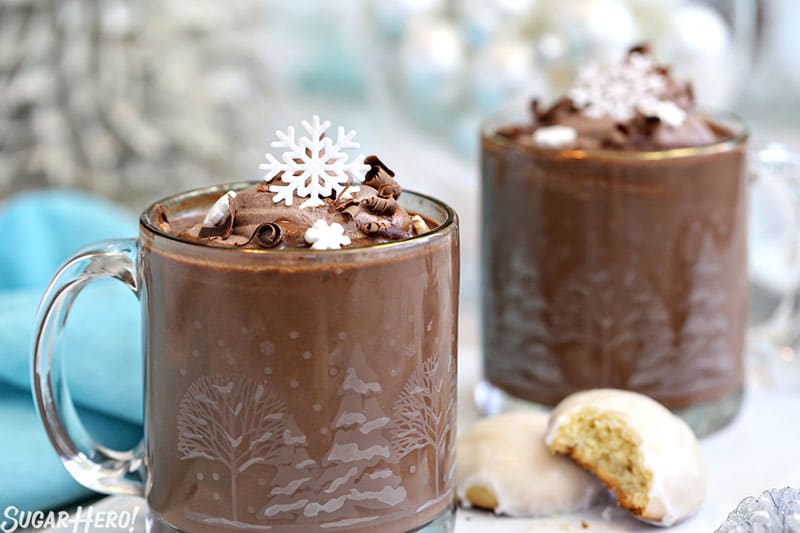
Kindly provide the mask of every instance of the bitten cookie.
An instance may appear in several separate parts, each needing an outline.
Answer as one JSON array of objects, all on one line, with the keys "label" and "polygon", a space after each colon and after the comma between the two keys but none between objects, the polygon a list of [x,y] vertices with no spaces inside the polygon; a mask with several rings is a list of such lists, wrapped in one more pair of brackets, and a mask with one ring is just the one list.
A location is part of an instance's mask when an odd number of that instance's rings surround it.
[{"label": "bitten cookie", "polygon": [[657,525],[669,526],[695,513],[703,501],[706,488],[706,472],[695,435],[685,423],[657,402],[641,394],[613,389],[597,389],[571,395],[562,401],[551,414],[545,442],[552,451],[569,457],[595,474],[616,494],[619,504],[641,520]]},{"label": "bitten cookie", "polygon": [[603,490],[602,485],[581,469],[564,458],[551,454],[543,443],[548,419],[547,414],[531,411],[521,411],[481,420],[466,434],[459,439],[457,446],[457,495],[465,507],[473,506],[512,516],[533,516],[574,511],[588,507]]}]

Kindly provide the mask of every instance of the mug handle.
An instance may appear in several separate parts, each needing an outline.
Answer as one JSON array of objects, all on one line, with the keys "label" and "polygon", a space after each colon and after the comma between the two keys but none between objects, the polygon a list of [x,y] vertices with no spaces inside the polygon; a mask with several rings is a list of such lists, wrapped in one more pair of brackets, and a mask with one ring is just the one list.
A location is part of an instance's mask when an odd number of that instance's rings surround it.
[{"label": "mug handle", "polygon": [[756,144],[750,154],[750,178],[751,182],[749,238],[750,244],[750,282],[774,295],[780,295],[780,299],[768,316],[760,316],[753,330],[758,336],[774,338],[785,337],[781,342],[798,335],[794,330],[798,315],[797,292],[800,287],[800,271],[796,268],[800,257],[800,154],[789,147],[778,143]]},{"label": "mug handle", "polygon": [[84,287],[94,280],[108,278],[120,280],[140,298],[137,268],[138,244],[133,238],[101,242],[87,247],[75,254],[62,265],[48,286],[38,309],[32,353],[32,376],[34,401],[50,441],[68,472],[81,484],[92,490],[109,494],[143,495],[143,440],[132,450],[122,451],[111,450],[94,441],[79,419],[64,376],[58,341],[75,299]]}]

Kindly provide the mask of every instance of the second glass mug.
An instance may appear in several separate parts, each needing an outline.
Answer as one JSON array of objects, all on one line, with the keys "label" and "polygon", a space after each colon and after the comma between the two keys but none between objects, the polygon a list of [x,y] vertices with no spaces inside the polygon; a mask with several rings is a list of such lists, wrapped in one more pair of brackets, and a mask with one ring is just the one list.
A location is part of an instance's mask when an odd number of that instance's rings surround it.
[{"label": "second glass mug", "polygon": [[[89,247],[69,259],[52,280],[40,306],[34,350],[34,398],[51,442],[71,476],[89,488],[103,493],[143,495],[148,503],[148,531],[206,532],[269,529],[277,533],[318,531],[447,532],[453,528],[457,321],[459,265],[457,217],[447,205],[422,195],[404,192],[401,204],[439,224],[432,232],[403,241],[335,251],[289,250],[233,250],[186,241],[158,227],[155,204],[141,214],[139,239],[111,241]],[[76,295],[92,280],[111,277],[122,281],[140,298],[143,307],[145,376],[144,440],[134,451],[114,451],[95,443],[75,416],[58,357],[58,338]],[[253,184],[243,183],[191,191],[159,202],[170,220],[203,212],[223,193]]]},{"label": "second glass mug", "polygon": [[498,127],[527,122],[520,114],[505,114],[489,120],[482,131],[483,217],[483,307],[485,380],[475,392],[482,410],[495,413],[523,404],[553,405],[573,391],[610,386],[649,394],[686,419],[696,432],[703,435],[725,425],[739,410],[744,382],[744,359],[748,296],[747,273],[748,130],[735,116],[724,113],[706,113],[712,121],[730,133],[714,145],[646,152],[584,151],[545,151],[518,146],[497,134]]}]

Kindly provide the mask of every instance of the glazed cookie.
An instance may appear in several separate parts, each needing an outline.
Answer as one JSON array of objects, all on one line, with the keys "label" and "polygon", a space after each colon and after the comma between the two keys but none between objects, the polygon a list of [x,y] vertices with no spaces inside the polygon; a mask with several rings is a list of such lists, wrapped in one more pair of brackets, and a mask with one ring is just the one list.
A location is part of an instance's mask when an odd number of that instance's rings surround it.
[{"label": "glazed cookie", "polygon": [[521,411],[480,420],[457,443],[457,494],[463,506],[477,507],[512,516],[533,516],[574,511],[588,507],[603,490],[602,486],[588,474],[564,458],[551,454],[543,443],[548,419],[547,414],[531,411]]},{"label": "glazed cookie", "polygon": [[616,494],[619,504],[641,520],[657,525],[669,526],[695,513],[702,503],[706,487],[706,472],[695,435],[685,423],[657,402],[641,394],[613,389],[596,389],[574,394],[563,400],[551,414],[545,442],[552,451],[569,457],[595,474]]}]

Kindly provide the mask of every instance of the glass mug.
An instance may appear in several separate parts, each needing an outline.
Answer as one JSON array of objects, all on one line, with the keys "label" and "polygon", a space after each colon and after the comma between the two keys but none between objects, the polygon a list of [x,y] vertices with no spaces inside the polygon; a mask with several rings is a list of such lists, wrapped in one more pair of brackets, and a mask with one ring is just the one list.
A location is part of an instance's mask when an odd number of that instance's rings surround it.
[{"label": "glass mug", "polygon": [[552,406],[568,394],[585,388],[610,387],[633,390],[649,395],[685,418],[697,433],[706,434],[728,423],[739,410],[743,389],[745,336],[748,312],[747,256],[747,129],[734,115],[711,112],[708,117],[731,134],[710,146],[639,152],[565,150],[558,151],[519,146],[497,134],[498,128],[528,121],[518,115],[503,115],[488,121],[482,130],[483,222],[483,315],[485,380],[476,390],[476,398],[483,411],[498,412],[518,403]]},{"label": "glass mug", "polygon": [[[159,229],[156,205],[172,220],[202,213],[223,193],[253,184],[241,183],[192,191],[169,198],[147,209],[140,218],[140,238],[112,241],[85,248],[62,266],[47,289],[40,309],[34,351],[34,397],[48,435],[67,470],[84,486],[103,493],[143,495],[148,503],[148,530],[198,532],[270,529],[274,533],[307,531],[444,532],[453,528],[457,321],[459,265],[457,216],[446,204],[406,191],[400,201],[406,208],[440,224],[432,232],[403,241],[335,251],[229,249],[184,240]],[[142,302],[145,376],[143,442],[132,451],[113,451],[94,442],[75,416],[54,347],[72,303],[83,287],[95,279],[111,277],[124,282]]]}]

